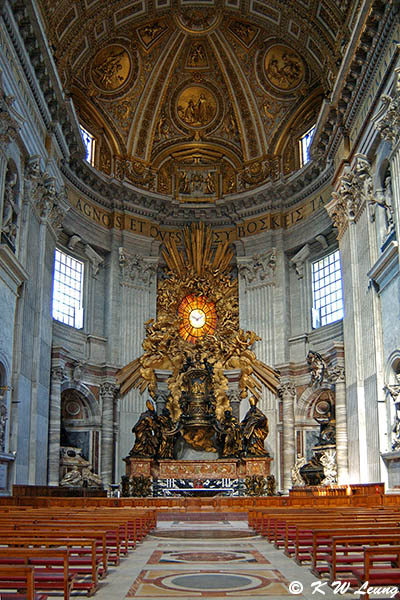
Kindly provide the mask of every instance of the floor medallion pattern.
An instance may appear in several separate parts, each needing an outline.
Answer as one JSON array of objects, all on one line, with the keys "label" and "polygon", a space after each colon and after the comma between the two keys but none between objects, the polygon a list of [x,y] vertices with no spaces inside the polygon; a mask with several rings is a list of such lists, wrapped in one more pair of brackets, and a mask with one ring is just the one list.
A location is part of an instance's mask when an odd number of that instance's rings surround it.
[{"label": "floor medallion pattern", "polygon": [[174,564],[178,563],[191,564],[195,563],[200,565],[204,563],[248,563],[271,564],[258,550],[240,551],[233,550],[221,551],[197,550],[175,551],[170,551],[156,550],[149,559],[148,564]]},{"label": "floor medallion pattern", "polygon": [[132,585],[125,598],[184,597],[228,597],[240,597],[244,595],[263,597],[268,596],[291,596],[288,587],[289,581],[277,570],[269,569],[234,572],[201,569],[192,571],[143,570]]}]

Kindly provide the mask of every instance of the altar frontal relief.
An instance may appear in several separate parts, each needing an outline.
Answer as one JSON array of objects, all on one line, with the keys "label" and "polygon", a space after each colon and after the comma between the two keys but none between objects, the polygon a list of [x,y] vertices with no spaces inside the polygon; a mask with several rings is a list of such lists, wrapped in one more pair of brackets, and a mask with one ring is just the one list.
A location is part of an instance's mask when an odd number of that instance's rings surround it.
[{"label": "altar frontal relief", "polygon": [[[275,394],[279,381],[277,372],[257,359],[251,347],[259,338],[255,332],[241,330],[239,323],[238,279],[232,272],[233,253],[227,242],[212,246],[212,232],[201,224],[186,229],[184,233],[183,248],[178,248],[174,239],[167,240],[163,251],[166,267],[165,277],[158,284],[157,320],[152,319],[145,323],[146,335],[143,345],[144,353],[119,371],[118,380],[121,396],[134,387],[143,392],[147,391],[154,400],[157,393],[157,370],[170,372],[167,382],[169,393],[164,410],[158,416],[154,407],[148,406],[148,411],[142,415],[134,429],[136,441],[130,455],[152,458],[174,458],[172,439],[178,433],[193,450],[214,452],[214,457],[225,458],[245,456],[265,456],[264,440],[268,433],[268,423],[264,414],[256,406],[264,385]],[[251,397],[251,409],[241,425],[234,416],[228,395],[228,380],[226,374],[230,370],[236,370],[239,398]],[[155,426],[145,430],[157,435],[158,450],[151,441],[145,442],[143,430],[147,420]]]}]

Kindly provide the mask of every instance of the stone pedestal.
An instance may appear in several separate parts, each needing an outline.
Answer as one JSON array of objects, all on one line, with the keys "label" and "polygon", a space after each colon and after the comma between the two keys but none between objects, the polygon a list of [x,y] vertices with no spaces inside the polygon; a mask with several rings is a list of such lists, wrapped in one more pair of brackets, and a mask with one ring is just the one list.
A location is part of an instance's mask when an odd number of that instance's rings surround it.
[{"label": "stone pedestal", "polygon": [[153,459],[149,458],[143,458],[131,457],[127,456],[124,460],[126,463],[126,476],[131,477],[135,477],[141,475],[147,477],[152,477],[152,469]]},{"label": "stone pedestal", "polygon": [[381,455],[387,467],[388,473],[388,487],[391,489],[400,488],[400,450],[388,452]]},{"label": "stone pedestal", "polygon": [[222,478],[229,479],[237,479],[252,475],[262,475],[266,478],[270,473],[270,464],[272,460],[270,457],[261,457],[247,458],[242,461],[234,459],[218,459],[213,461],[193,460],[163,460],[157,461],[145,458],[129,457],[125,458],[126,466],[126,476],[131,477],[141,475],[149,477],[164,479],[218,479]]},{"label": "stone pedestal", "polygon": [[9,470],[12,463],[15,459],[15,455],[3,452],[0,452],[0,496],[10,495],[10,479]]}]

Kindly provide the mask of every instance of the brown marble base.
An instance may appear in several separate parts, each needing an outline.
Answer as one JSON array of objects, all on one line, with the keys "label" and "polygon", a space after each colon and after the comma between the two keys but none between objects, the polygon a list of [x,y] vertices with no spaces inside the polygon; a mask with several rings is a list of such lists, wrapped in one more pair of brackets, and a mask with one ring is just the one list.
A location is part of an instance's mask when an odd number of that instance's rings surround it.
[{"label": "brown marble base", "polygon": [[131,477],[141,475],[155,478],[166,479],[214,479],[227,478],[234,479],[243,478],[250,475],[262,475],[266,477],[270,474],[270,464],[272,460],[270,457],[264,457],[246,458],[241,461],[234,459],[198,460],[163,460],[157,461],[150,459],[131,457],[125,458],[126,466],[126,476]]}]

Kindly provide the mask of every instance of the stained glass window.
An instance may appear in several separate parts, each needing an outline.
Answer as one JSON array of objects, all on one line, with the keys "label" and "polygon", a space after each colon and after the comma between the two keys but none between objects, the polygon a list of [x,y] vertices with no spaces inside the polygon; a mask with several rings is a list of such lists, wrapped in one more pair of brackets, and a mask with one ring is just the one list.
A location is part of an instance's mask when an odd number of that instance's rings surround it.
[{"label": "stained glass window", "polygon": [[201,296],[187,295],[182,301],[178,309],[178,314],[182,319],[180,326],[180,333],[183,339],[191,343],[195,343],[197,339],[202,337],[207,334],[212,334],[215,332],[217,320],[216,312],[214,303]]}]

